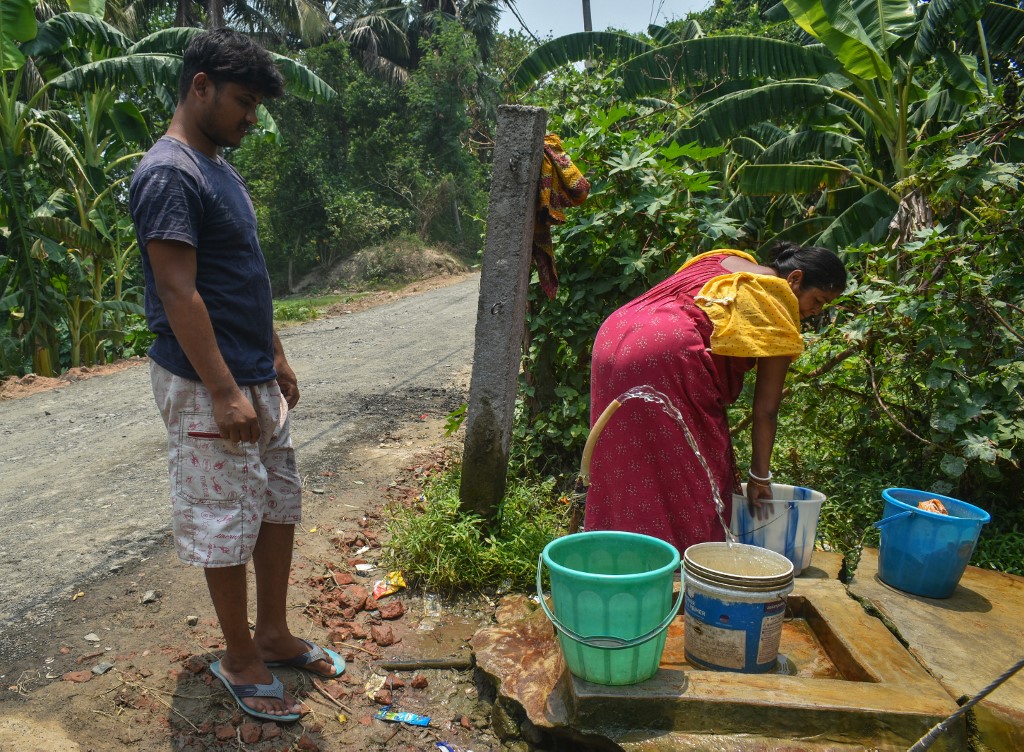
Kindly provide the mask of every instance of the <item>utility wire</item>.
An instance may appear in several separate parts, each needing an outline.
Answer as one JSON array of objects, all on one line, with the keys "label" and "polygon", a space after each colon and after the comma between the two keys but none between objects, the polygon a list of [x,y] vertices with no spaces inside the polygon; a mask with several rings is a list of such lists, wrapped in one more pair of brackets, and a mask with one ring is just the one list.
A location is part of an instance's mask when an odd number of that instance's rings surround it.
[{"label": "utility wire", "polygon": [[527,34],[532,38],[535,43],[540,44],[540,40],[534,34],[526,24],[515,5],[515,0],[505,0],[506,7],[511,11]]}]

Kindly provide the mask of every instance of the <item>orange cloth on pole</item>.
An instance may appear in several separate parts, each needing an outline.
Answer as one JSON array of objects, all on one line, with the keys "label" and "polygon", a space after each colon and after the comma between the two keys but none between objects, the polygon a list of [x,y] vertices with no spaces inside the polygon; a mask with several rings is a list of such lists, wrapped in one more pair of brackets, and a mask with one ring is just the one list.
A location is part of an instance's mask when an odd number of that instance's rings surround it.
[{"label": "orange cloth on pole", "polygon": [[553,299],[557,293],[558,283],[551,232],[552,224],[563,224],[566,220],[564,209],[573,206],[578,206],[587,198],[591,186],[589,182],[572,162],[565,152],[560,137],[554,134],[547,134],[545,138],[532,250],[533,259],[537,266],[540,283],[548,298]]}]

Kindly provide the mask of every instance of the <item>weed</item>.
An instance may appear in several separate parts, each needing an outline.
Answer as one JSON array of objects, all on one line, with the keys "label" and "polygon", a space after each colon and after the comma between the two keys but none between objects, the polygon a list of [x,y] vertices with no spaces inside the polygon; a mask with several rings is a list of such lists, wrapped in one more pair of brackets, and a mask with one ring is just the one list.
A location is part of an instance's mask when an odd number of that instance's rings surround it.
[{"label": "weed", "polygon": [[494,586],[503,589],[528,590],[534,581],[538,555],[549,541],[567,532],[569,508],[556,495],[553,481],[511,481],[494,523],[490,527],[482,517],[460,510],[458,494],[461,477],[461,467],[428,480],[419,503],[409,507],[391,507],[388,528],[391,538],[383,554],[388,568],[401,570],[412,585],[443,591]]}]

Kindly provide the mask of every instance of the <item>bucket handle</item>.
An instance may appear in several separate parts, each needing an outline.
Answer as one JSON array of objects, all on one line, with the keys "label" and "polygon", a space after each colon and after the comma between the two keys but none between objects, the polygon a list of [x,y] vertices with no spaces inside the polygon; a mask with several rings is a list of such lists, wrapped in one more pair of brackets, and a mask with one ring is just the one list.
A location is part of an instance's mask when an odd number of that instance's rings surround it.
[{"label": "bucket handle", "polygon": [[[612,636],[598,635],[588,637],[580,635],[560,622],[547,605],[543,594],[542,581],[543,553],[538,558],[536,581],[538,600],[544,612],[555,628],[573,640],[590,647],[616,650],[634,647],[645,643],[656,637],[667,628],[677,614],[683,602],[685,590],[681,583],[679,596],[667,615],[660,624],[650,631],[636,638],[626,639]],[[681,574],[683,566],[681,562],[680,568]]]},{"label": "bucket handle", "polygon": [[898,520],[909,517],[914,513],[910,511],[904,511],[897,514],[884,518],[873,523],[873,526],[880,529],[886,525]]}]

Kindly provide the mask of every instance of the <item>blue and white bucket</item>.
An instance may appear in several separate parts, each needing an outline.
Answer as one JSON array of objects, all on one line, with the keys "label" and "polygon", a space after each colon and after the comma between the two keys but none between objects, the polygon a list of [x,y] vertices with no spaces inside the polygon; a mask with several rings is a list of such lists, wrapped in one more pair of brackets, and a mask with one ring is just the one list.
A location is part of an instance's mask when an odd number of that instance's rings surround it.
[{"label": "blue and white bucket", "polygon": [[743,483],[743,495],[734,494],[730,529],[739,542],[766,548],[786,556],[794,564],[794,573],[797,577],[809,566],[815,547],[816,533],[820,512],[826,496],[819,492],[805,487],[773,483],[771,487],[773,499],[770,505],[765,504],[755,513],[751,512],[745,495],[747,484]]},{"label": "blue and white bucket", "polygon": [[710,542],[691,545],[684,553],[685,627],[685,656],[689,663],[711,669],[747,673],[765,673],[776,668],[788,595],[793,589],[793,563],[782,554],[752,545]]}]

